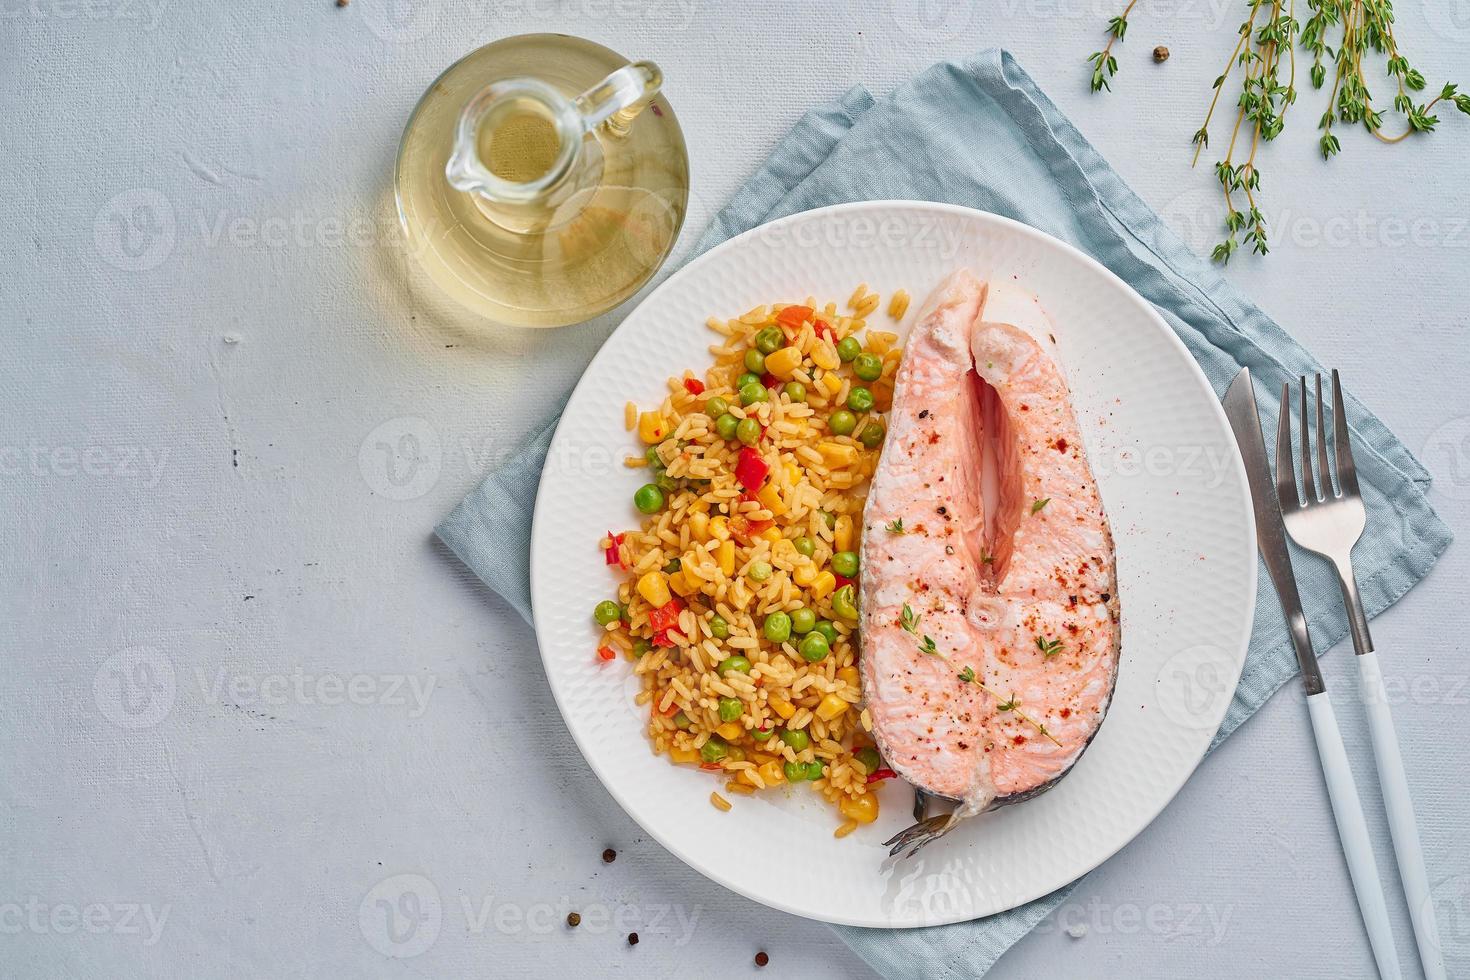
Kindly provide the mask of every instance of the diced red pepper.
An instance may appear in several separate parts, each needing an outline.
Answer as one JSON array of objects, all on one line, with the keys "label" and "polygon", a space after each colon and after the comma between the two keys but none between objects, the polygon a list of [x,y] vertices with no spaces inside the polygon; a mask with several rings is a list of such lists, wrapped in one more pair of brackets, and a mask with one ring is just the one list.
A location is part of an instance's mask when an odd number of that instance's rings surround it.
[{"label": "diced red pepper", "polygon": [[699,768],[702,770],[714,772],[723,771],[723,766],[718,763],[705,762],[701,764]]},{"label": "diced red pepper", "polygon": [[614,535],[610,530],[607,535],[610,543],[605,550],[605,563],[610,566],[615,565],[625,569],[628,567],[620,552],[620,546],[624,538],[623,534]]},{"label": "diced red pepper", "polygon": [[845,586],[855,584],[855,580],[838,574],[834,573],[834,578],[836,582],[836,588],[841,588]]},{"label": "diced red pepper", "polygon": [[758,490],[764,482],[769,472],[770,467],[761,456],[760,452],[750,447],[745,447],[740,451],[734,471],[737,482],[747,491]]},{"label": "diced red pepper", "polygon": [[685,605],[679,598],[672,598],[668,603],[652,611],[649,616],[649,624],[656,632],[660,633],[668,631],[681,632],[677,627],[680,614]]},{"label": "diced red pepper", "polygon": [[600,659],[604,661],[610,661],[616,658],[616,651],[610,646],[605,645],[598,648],[597,653]]},{"label": "diced red pepper", "polygon": [[775,390],[781,385],[780,379],[770,372],[766,372],[761,377],[762,384],[768,389]]},{"label": "diced red pepper", "polygon": [[749,545],[759,534],[775,525],[773,520],[751,521],[741,515],[736,515],[730,519],[729,524],[732,534],[743,544]]},{"label": "diced red pepper", "polygon": [[789,306],[777,313],[776,322],[782,327],[793,333],[798,330],[807,320],[812,318],[815,311],[811,307],[801,306]]},{"label": "diced red pepper", "polygon": [[653,646],[657,648],[667,648],[675,645],[669,638],[666,630],[658,630],[653,633],[650,641]]},{"label": "diced red pepper", "polygon": [[869,784],[896,777],[898,775],[894,770],[887,768],[879,768],[867,776],[866,783]]},{"label": "diced red pepper", "polygon": [[823,320],[819,318],[814,320],[814,335],[820,338],[831,339],[835,339],[835,333],[829,324]]},{"label": "diced red pepper", "polygon": [[697,379],[693,378],[685,378],[683,381],[683,386],[690,394],[697,395],[702,394],[705,390],[705,385]]}]

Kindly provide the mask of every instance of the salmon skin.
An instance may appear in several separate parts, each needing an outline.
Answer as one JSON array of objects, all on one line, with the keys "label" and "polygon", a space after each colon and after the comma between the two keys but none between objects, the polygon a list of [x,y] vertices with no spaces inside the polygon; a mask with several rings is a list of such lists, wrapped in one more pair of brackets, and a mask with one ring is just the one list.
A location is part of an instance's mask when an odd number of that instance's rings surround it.
[{"label": "salmon skin", "polygon": [[1120,637],[1113,540],[1061,370],[1040,339],[1008,319],[1040,318],[1037,308],[994,293],[965,269],[948,277],[932,294],[908,338],[897,377],[885,448],[873,479],[864,515],[861,601],[862,685],[876,743],[886,763],[922,793],[955,801],[955,811],[922,821],[893,839],[893,853],[921,848],[970,815],[1032,797],[1053,785],[1075,764],[1103,721],[1116,682]]}]

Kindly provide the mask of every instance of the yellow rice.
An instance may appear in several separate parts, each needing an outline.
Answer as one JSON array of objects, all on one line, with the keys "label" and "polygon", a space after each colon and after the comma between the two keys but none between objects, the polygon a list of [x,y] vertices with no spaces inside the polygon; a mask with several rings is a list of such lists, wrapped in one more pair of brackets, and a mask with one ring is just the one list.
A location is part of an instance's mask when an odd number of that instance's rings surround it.
[{"label": "yellow rice", "polygon": [[[648,733],[653,751],[724,776],[728,793],[768,792],[791,781],[792,767],[803,767],[812,789],[843,811],[839,837],[876,817],[879,781],[867,782],[874,756],[859,685],[856,622],[833,610],[838,584],[830,563],[836,551],[858,552],[866,488],[881,453],[881,437],[864,439],[865,428],[880,433],[900,355],[895,334],[867,330],[862,349],[882,361],[882,375],[874,382],[861,381],[837,355],[837,342],[861,330],[865,322],[809,300],[779,322],[784,305],[761,306],[737,318],[707,322],[719,339],[710,348],[714,365],[688,390],[689,375],[669,378],[667,393],[656,406],[624,410],[651,456],[628,456],[628,466],[645,465],[667,485],[665,506],[615,543],[624,570],[616,598],[625,610],[601,635],[603,659],[622,654],[642,683],[636,702],[649,706]],[[805,386],[805,399],[793,401],[778,385],[765,401],[743,406],[734,385],[758,332],[782,329],[781,346],[799,352],[801,359],[776,375]],[[745,492],[734,474],[742,443],[720,437],[705,405],[718,396],[735,419],[754,418],[764,431],[755,447],[771,469],[758,495]],[[768,614],[804,608],[834,626],[837,640],[819,663],[800,655],[798,634],[779,644],[766,638],[762,625]],[[828,421],[858,386],[870,389],[874,404],[847,435],[832,432]],[[676,627],[657,635],[650,620],[658,608],[639,587],[660,580],[678,610]],[[878,296],[862,285],[848,304],[864,316],[877,308]],[[720,663],[737,654],[750,662],[749,672],[719,671]],[[739,703],[739,719],[722,721],[720,700]],[[799,751],[775,735],[776,731],[806,734]],[[706,745],[713,739],[726,750],[712,761]],[[717,638],[712,622],[722,617],[729,635]],[[733,804],[715,792],[710,801],[723,811]],[[794,544],[803,537],[813,544],[808,558]]]}]

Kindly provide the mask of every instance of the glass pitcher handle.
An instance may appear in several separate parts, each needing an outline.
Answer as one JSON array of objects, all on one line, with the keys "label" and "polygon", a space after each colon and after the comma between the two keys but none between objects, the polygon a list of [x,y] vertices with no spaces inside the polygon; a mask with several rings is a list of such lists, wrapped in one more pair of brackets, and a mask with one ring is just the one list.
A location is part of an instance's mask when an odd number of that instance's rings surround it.
[{"label": "glass pitcher handle", "polygon": [[648,61],[639,61],[618,69],[574,100],[574,104],[588,134],[601,127],[616,135],[624,135],[633,120],[659,91],[663,76],[657,65]]}]

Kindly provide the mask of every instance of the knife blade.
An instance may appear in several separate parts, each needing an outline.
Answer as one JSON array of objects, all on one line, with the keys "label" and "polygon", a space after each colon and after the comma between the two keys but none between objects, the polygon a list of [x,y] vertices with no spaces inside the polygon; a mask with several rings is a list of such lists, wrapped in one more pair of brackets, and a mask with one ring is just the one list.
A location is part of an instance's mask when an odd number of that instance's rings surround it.
[{"label": "knife blade", "polygon": [[1223,400],[1223,406],[1243,459],[1253,505],[1258,546],[1275,587],[1285,616],[1307,695],[1318,694],[1326,689],[1312,645],[1290,558],[1285,529],[1268,457],[1249,368],[1242,368],[1230,385]]}]

